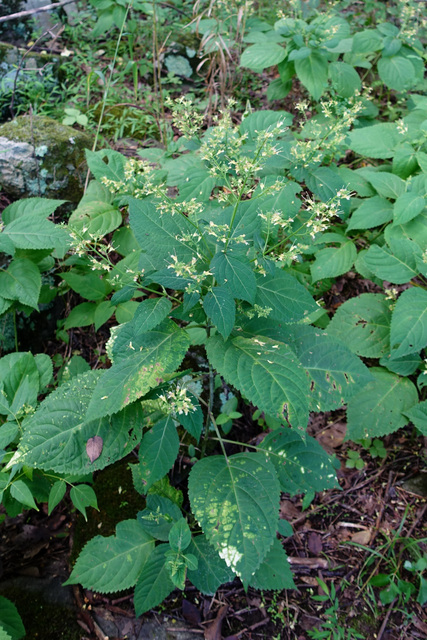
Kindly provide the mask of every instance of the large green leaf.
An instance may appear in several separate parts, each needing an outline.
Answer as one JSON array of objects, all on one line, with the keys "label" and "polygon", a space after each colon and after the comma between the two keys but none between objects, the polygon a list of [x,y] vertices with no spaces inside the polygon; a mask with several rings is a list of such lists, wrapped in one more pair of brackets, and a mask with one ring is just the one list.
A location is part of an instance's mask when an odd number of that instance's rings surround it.
[{"label": "large green leaf", "polygon": [[371,437],[378,437],[389,434],[406,425],[408,421],[403,414],[418,401],[418,394],[416,388],[409,379],[400,377],[381,368],[370,368],[375,379],[364,388],[361,392],[349,400],[347,410],[348,425],[347,430],[347,436],[353,440]]},{"label": "large green leaf", "polygon": [[344,242],[337,248],[328,247],[317,252],[315,256],[315,260],[311,267],[312,279],[313,283],[325,278],[335,277],[343,274],[349,271],[352,267],[355,261],[357,254],[356,248],[352,241],[349,240]]},{"label": "large green leaf", "polygon": [[406,188],[406,184],[404,180],[398,176],[392,173],[383,171],[379,172],[369,171],[365,171],[364,176],[371,184],[380,196],[387,198],[397,199],[400,196],[405,193]]},{"label": "large green leaf", "polygon": [[361,86],[361,80],[357,72],[352,65],[343,62],[332,62],[329,66],[329,74],[333,87],[339,95],[345,98],[349,98],[354,95],[355,92],[360,90]]},{"label": "large green leaf", "polygon": [[427,436],[427,400],[424,400],[407,410],[403,412],[406,417],[408,417],[418,430],[425,436]]},{"label": "large green leaf", "polygon": [[10,238],[16,248],[29,249],[50,249],[67,247],[70,242],[70,238],[67,232],[61,227],[41,217],[37,214],[33,214],[19,217],[6,226],[3,232],[6,236]]},{"label": "large green leaf", "polygon": [[297,322],[308,316],[309,314],[318,309],[318,306],[308,292],[306,288],[302,285],[291,275],[283,271],[277,271],[273,274],[265,275],[258,275],[257,280],[257,289],[255,303],[265,309],[268,317],[283,322]]},{"label": "large green leaf", "polygon": [[7,206],[2,213],[2,220],[5,225],[8,225],[15,220],[21,217],[25,217],[35,215],[40,219],[46,218],[52,214],[58,207],[66,202],[65,200],[60,200],[36,197],[18,200]]},{"label": "large green leaf", "polygon": [[18,357],[12,358],[9,354],[8,358],[13,365],[6,373],[7,365],[4,369],[5,373],[2,381],[4,394],[9,404],[11,411],[16,415],[25,405],[36,408],[37,403],[37,397],[40,390],[40,378],[35,359],[33,355],[29,353],[13,354]]},{"label": "large green leaf", "polygon": [[[122,182],[125,178],[125,169],[126,157],[116,151],[109,149],[104,149],[96,152],[86,149],[86,157],[88,165],[92,173],[97,180],[101,181],[105,178],[114,182]],[[107,162],[103,161],[106,157]]]},{"label": "large green leaf", "polygon": [[139,303],[132,322],[137,335],[150,331],[158,325],[168,315],[172,308],[171,302],[166,297],[159,297],[157,298],[148,298]]},{"label": "large green leaf", "polygon": [[21,618],[15,605],[5,597],[0,596],[0,625],[7,634],[14,640],[20,640],[25,634],[25,630]]},{"label": "large green leaf", "polygon": [[397,301],[391,320],[390,340],[392,350],[391,355],[393,359],[409,354],[417,353],[427,345],[427,291],[423,289],[413,287],[402,292]]},{"label": "large green leaf", "polygon": [[[120,354],[120,360],[118,354],[111,368],[105,372],[96,387],[89,405],[87,415],[87,421],[115,413],[125,406],[135,401],[161,382],[165,374],[173,373],[181,362],[190,344],[189,335],[171,321],[166,321],[153,331],[137,335],[132,332],[129,342]],[[113,353],[116,346],[113,344]]]},{"label": "large green leaf", "polygon": [[391,313],[388,301],[384,295],[367,293],[348,300],[339,307],[327,329],[329,334],[338,338],[354,353],[364,357],[379,358],[388,352],[390,340],[390,329]]},{"label": "large green leaf", "polygon": [[314,438],[308,437],[304,440],[292,430],[284,427],[271,432],[264,438],[259,447],[270,459],[276,470],[282,491],[292,495],[309,492],[317,492],[332,488],[337,486],[336,472],[327,453]]},{"label": "large green leaf", "polygon": [[280,490],[275,470],[271,462],[262,453],[242,453],[225,458],[220,455],[199,460],[191,470],[189,478],[189,494],[192,510],[208,539],[228,565],[246,584],[265,558],[273,542],[277,526]]},{"label": "large green leaf", "polygon": [[233,296],[227,287],[214,287],[205,297],[203,301],[203,307],[207,315],[212,321],[225,340],[229,336],[234,327],[235,319],[235,302]]},{"label": "large green leaf", "polygon": [[347,228],[348,230],[357,229],[369,229],[383,224],[392,220],[393,218],[393,204],[388,200],[379,196],[375,196],[364,201],[352,214]]},{"label": "large green leaf", "polygon": [[[26,464],[37,467],[62,473],[82,474],[102,468],[122,458],[132,451],[141,438],[142,410],[136,405],[129,407],[117,414],[88,422],[85,420],[87,408],[100,377],[100,372],[92,371],[72,378],[46,397],[34,414],[25,420],[22,439],[18,450]],[[102,449],[98,458],[91,462],[87,452],[88,441],[96,436],[102,440]]]},{"label": "large green leaf", "polygon": [[251,138],[256,138],[260,131],[276,126],[280,123],[285,126],[289,126],[292,124],[293,116],[289,112],[285,111],[259,110],[261,111],[253,111],[242,120],[240,127],[241,134],[246,134]]},{"label": "large green leaf", "polygon": [[167,267],[172,261],[171,255],[176,255],[178,259],[190,263],[193,257],[197,257],[196,249],[189,245],[182,237],[194,233],[194,228],[187,219],[179,214],[161,214],[156,208],[154,204],[146,200],[140,200],[130,199],[129,209],[130,225],[141,248],[147,253],[156,269]]},{"label": "large green leaf", "polygon": [[260,566],[250,580],[250,586],[256,589],[263,590],[273,590],[294,589],[296,588],[287,554],[284,550],[280,541],[276,538],[266,557]]},{"label": "large green leaf", "polygon": [[189,579],[198,590],[205,594],[213,595],[222,584],[233,581],[235,575],[208,540],[206,536],[202,534],[193,537],[187,551],[197,557],[198,565],[196,570],[188,570],[187,574]]},{"label": "large green leaf", "polygon": [[101,201],[90,201],[80,203],[79,207],[72,213],[69,219],[69,226],[71,230],[76,232],[81,237],[87,240],[100,238],[113,231],[119,227],[122,221],[122,215],[119,209],[109,202]]},{"label": "large green leaf", "polygon": [[368,250],[364,255],[364,261],[369,270],[373,272],[379,279],[386,280],[394,284],[405,284],[419,273],[416,263],[413,247],[414,243],[409,240],[403,238],[395,242],[393,248],[393,252],[386,248],[375,245],[371,245]]},{"label": "large green leaf", "polygon": [[379,159],[391,158],[394,154],[394,149],[402,140],[402,136],[398,131],[395,123],[380,123],[367,127],[355,129],[349,134],[350,139],[349,148],[361,155],[373,158],[381,158]]},{"label": "large green leaf", "polygon": [[70,577],[65,584],[82,584],[85,588],[105,593],[109,593],[127,589],[135,585],[142,570],[147,560],[154,552],[154,539],[146,532],[137,520],[126,520],[118,523],[115,535],[107,537],[97,536],[88,542],[79,555]]},{"label": "large green leaf", "polygon": [[41,275],[39,269],[31,260],[24,258],[18,258],[11,261],[6,271],[0,272],[0,289],[2,297],[11,300],[16,300],[27,306],[38,309],[37,304],[41,287]]},{"label": "large green leaf", "polygon": [[230,383],[241,391],[244,396],[263,411],[278,419],[287,421],[294,427],[304,433],[307,425],[308,415],[309,381],[294,352],[287,345],[263,336],[248,338],[238,337],[226,342],[217,334],[207,341],[207,355],[214,368]]},{"label": "large green leaf", "polygon": [[412,87],[416,79],[414,67],[410,60],[406,57],[394,55],[395,56],[387,57],[383,56],[379,61],[377,67],[379,76],[386,86],[397,91],[404,91]]},{"label": "large green leaf", "polygon": [[230,291],[234,298],[245,300],[251,304],[255,303],[254,302],[256,291],[256,279],[253,270],[248,263],[242,261],[227,253],[220,252],[215,255],[210,264],[210,267],[218,282],[222,285],[226,285]]},{"label": "large green leaf", "polygon": [[160,604],[175,588],[170,578],[165,565],[166,561],[165,554],[170,548],[170,544],[160,544],[154,548],[150,555],[146,555],[140,572],[140,577],[135,587],[134,604],[136,615],[139,616]]},{"label": "large green leaf", "polygon": [[100,277],[99,272],[91,271],[88,273],[77,273],[73,270],[69,272],[61,274],[62,279],[75,291],[88,300],[95,301],[104,300],[109,293],[111,292],[112,288],[105,278]]},{"label": "large green leaf", "polygon": [[172,467],[177,457],[179,450],[179,440],[174,421],[170,415],[158,421],[154,425],[143,437],[139,450],[140,470],[141,479],[146,491],[156,482],[162,478]]},{"label": "large green leaf", "polygon": [[399,196],[395,202],[393,214],[395,223],[400,225],[408,222],[419,215],[424,209],[426,205],[426,199],[413,192],[406,192]]},{"label": "large green leaf", "polygon": [[243,53],[240,60],[240,64],[242,67],[246,67],[258,72],[273,65],[277,65],[285,59],[287,54],[285,48],[273,42],[255,44],[247,48]]},{"label": "large green leaf", "polygon": [[328,78],[328,64],[326,59],[322,54],[315,50],[310,53],[310,55],[303,59],[299,59],[295,60],[295,67],[296,73],[299,79],[315,100],[319,100],[326,87]]}]

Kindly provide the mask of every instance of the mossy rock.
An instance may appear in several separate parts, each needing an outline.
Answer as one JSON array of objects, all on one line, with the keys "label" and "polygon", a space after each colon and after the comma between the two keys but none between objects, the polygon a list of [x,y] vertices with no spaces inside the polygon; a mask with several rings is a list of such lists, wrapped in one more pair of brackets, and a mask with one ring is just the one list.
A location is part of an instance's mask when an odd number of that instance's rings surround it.
[{"label": "mossy rock", "polygon": [[0,126],[0,188],[14,198],[21,198],[38,196],[65,199],[77,203],[83,194],[84,180],[87,168],[85,160],[85,149],[91,148],[92,140],[89,135],[62,124],[48,117],[47,116],[21,116]]}]

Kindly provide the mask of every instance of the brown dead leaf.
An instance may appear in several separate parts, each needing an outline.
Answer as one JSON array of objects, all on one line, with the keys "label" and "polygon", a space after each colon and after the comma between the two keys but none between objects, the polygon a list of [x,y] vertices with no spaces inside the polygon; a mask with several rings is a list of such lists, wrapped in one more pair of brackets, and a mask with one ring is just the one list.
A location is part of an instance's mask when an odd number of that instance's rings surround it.
[{"label": "brown dead leaf", "polygon": [[346,424],[342,422],[337,422],[328,427],[318,434],[316,438],[318,441],[327,452],[332,453],[334,449],[338,448],[343,442],[345,437],[346,431]]},{"label": "brown dead leaf", "polygon": [[321,553],[323,548],[321,536],[315,532],[311,532],[308,537],[308,548],[311,553],[316,556],[320,554]]},{"label": "brown dead leaf", "polygon": [[359,531],[351,535],[351,540],[356,543],[364,545],[368,545],[370,541],[372,536],[372,532],[368,529],[368,530]]},{"label": "brown dead leaf", "polygon": [[222,622],[226,615],[228,609],[228,605],[223,605],[219,610],[216,617],[212,622],[205,630],[205,640],[221,640],[221,634]]},{"label": "brown dead leaf", "polygon": [[99,458],[102,452],[103,446],[103,439],[99,436],[95,436],[88,439],[86,446],[86,452],[91,462],[92,463]]},{"label": "brown dead leaf", "polygon": [[316,587],[318,586],[318,582],[316,578],[315,577],[305,576],[300,576],[301,581],[310,586]]},{"label": "brown dead leaf", "polygon": [[280,518],[287,520],[292,523],[292,520],[296,519],[296,518],[300,517],[301,513],[296,507],[290,500],[282,500],[280,506]]}]

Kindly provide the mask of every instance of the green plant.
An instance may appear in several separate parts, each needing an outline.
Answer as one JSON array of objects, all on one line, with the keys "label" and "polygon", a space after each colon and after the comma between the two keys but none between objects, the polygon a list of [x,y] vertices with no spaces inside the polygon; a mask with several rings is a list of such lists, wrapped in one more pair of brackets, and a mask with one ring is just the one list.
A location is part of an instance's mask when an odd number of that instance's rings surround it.
[{"label": "green plant", "polygon": [[322,623],[319,629],[315,628],[308,631],[308,635],[315,640],[327,639],[328,640],[351,640],[362,639],[365,637],[356,631],[356,630],[341,622],[339,618],[339,611],[340,605],[334,584],[332,583],[330,589],[322,579],[317,578],[318,583],[324,593],[323,595],[318,595],[312,596],[312,599],[319,602],[329,602],[330,606],[324,611],[323,615],[325,619]]},{"label": "green plant", "polygon": [[25,636],[25,629],[19,614],[15,606],[11,601],[0,595],[0,636],[6,640],[18,640]]}]

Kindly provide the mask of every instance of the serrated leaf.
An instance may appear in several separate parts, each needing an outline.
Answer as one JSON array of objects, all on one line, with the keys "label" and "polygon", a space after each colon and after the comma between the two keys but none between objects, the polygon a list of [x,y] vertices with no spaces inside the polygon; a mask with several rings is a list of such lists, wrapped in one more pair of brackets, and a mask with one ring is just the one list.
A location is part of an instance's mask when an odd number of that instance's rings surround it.
[{"label": "serrated leaf", "polygon": [[125,520],[117,524],[115,535],[107,537],[97,536],[88,542],[79,555],[70,577],[65,584],[82,584],[85,588],[104,593],[109,593],[134,587],[145,564],[150,557],[155,554],[154,545],[154,540],[142,527],[137,520]]},{"label": "serrated leaf", "polygon": [[198,562],[197,569],[193,570],[188,570],[187,575],[194,586],[204,594],[213,595],[222,584],[233,581],[235,575],[208,540],[204,534],[193,537],[187,551],[195,556]]},{"label": "serrated leaf", "polygon": [[107,295],[111,292],[112,288],[105,278],[101,276],[95,271],[91,271],[87,273],[77,273],[74,271],[69,271],[71,272],[61,274],[62,279],[76,292],[88,300],[93,301],[100,301],[105,299]]},{"label": "serrated leaf", "polygon": [[18,611],[15,605],[11,601],[0,595],[0,625],[5,635],[13,640],[20,640],[25,634],[25,629]]},{"label": "serrated leaf", "polygon": [[350,139],[349,147],[358,154],[372,158],[378,158],[383,159],[393,157],[395,147],[402,141],[402,137],[399,133],[395,123],[380,123],[371,126],[352,130],[349,135]]},{"label": "serrated leaf", "polygon": [[394,359],[390,359],[392,354],[388,353],[380,359],[379,364],[389,370],[402,376],[408,376],[414,374],[422,362],[421,357],[417,354],[411,354]]},{"label": "serrated leaf", "polygon": [[249,339],[240,337],[225,342],[218,336],[214,336],[207,341],[207,355],[214,368],[230,383],[241,391],[245,397],[267,414],[279,419],[288,421],[293,427],[304,433],[307,425],[308,415],[309,382],[307,376],[294,353],[288,346],[266,337],[261,337]]},{"label": "serrated leaf", "polygon": [[267,310],[270,309],[267,317],[283,322],[298,322],[311,313],[317,310],[318,306],[308,292],[306,288],[302,285],[291,275],[283,271],[279,271],[271,275],[259,275],[257,278],[257,290],[255,303]]},{"label": "serrated leaf", "polygon": [[69,228],[83,238],[88,240],[101,238],[119,227],[122,222],[122,216],[120,211],[113,204],[103,201],[91,201],[80,203],[79,207],[71,214],[68,223]]},{"label": "serrated leaf", "polygon": [[231,569],[247,582],[265,558],[274,540],[278,515],[280,488],[274,468],[262,453],[242,453],[228,457],[216,456],[203,459],[197,462],[190,472],[189,481],[189,494],[192,510],[209,541]]},{"label": "serrated leaf", "polygon": [[171,302],[165,297],[160,297],[156,298],[149,298],[139,303],[132,322],[134,326],[137,335],[147,332],[156,327],[170,312],[172,308]]},{"label": "serrated leaf", "polygon": [[294,589],[296,588],[287,554],[284,550],[280,541],[276,538],[266,557],[260,566],[251,578],[249,582],[251,587],[261,590],[273,590]]},{"label": "serrated leaf", "polygon": [[13,364],[7,373],[3,376],[3,387],[4,393],[9,403],[11,411],[15,414],[26,405],[35,407],[37,403],[37,398],[40,387],[40,379],[34,356],[30,353],[20,353],[18,357],[14,360]]},{"label": "serrated leaf", "polygon": [[[116,359],[112,367],[105,372],[94,391],[93,396],[88,407],[87,420],[113,414],[139,398],[161,382],[165,374],[174,372],[181,362],[190,344],[189,338],[185,331],[179,328],[171,321],[166,321],[154,330],[137,336],[132,331],[135,340],[131,339],[120,355],[120,360]],[[113,354],[115,349],[117,342],[113,346]]]},{"label": "serrated leaf", "polygon": [[414,67],[411,62],[407,57],[394,55],[386,58],[384,55],[379,61],[377,66],[378,74],[386,86],[397,91],[405,91],[413,86],[416,79]]},{"label": "serrated leaf", "polygon": [[[1,425],[0,432],[0,449],[5,449],[10,443],[14,441],[19,432],[19,428],[17,423],[13,422],[7,422]],[[3,407],[1,413],[4,411]]]},{"label": "serrated leaf", "polygon": [[6,236],[10,238],[16,248],[27,249],[35,249],[39,250],[43,249],[66,248],[70,243],[71,239],[68,233],[62,227],[42,218],[36,214],[19,217],[6,226],[3,232]]},{"label": "serrated leaf", "polygon": [[408,420],[402,415],[418,401],[418,394],[414,385],[409,379],[400,377],[383,369],[377,368],[371,368],[371,372],[374,376],[374,381],[368,384],[360,393],[356,395],[348,401],[347,414],[348,423],[347,430],[347,436],[353,440],[371,437],[378,437],[389,434],[406,425]]},{"label": "serrated leaf", "polygon": [[48,515],[50,515],[55,507],[60,503],[65,494],[67,486],[65,481],[61,480],[57,480],[53,485],[49,493],[48,504]]},{"label": "serrated leaf", "polygon": [[348,300],[339,307],[327,328],[327,333],[338,338],[354,353],[361,356],[373,358],[379,358],[389,351],[391,314],[389,303],[384,295],[367,293]]},{"label": "serrated leaf", "polygon": [[37,215],[41,219],[46,218],[52,214],[58,207],[66,202],[66,200],[60,200],[37,197],[32,198],[27,198],[18,200],[7,206],[2,213],[2,220],[5,225],[8,225],[15,220],[21,217],[25,217],[31,215]]},{"label": "serrated leaf", "polygon": [[194,409],[186,414],[183,413],[176,416],[176,419],[187,432],[198,442],[200,438],[203,431],[204,419],[203,412],[200,405],[195,397],[191,397],[191,401]]},{"label": "serrated leaf", "polygon": [[97,308],[97,304],[90,302],[86,302],[80,304],[73,308],[67,317],[64,325],[64,329],[67,330],[71,328],[89,326],[95,322],[95,316]]},{"label": "serrated leaf", "polygon": [[24,505],[34,509],[39,510],[35,502],[32,494],[30,488],[26,485],[24,481],[20,480],[16,480],[11,484],[10,491],[12,497],[19,502]]},{"label": "serrated leaf", "polygon": [[161,479],[172,467],[177,457],[179,450],[179,440],[174,422],[171,415],[156,422],[154,425],[144,436],[142,440],[139,452],[141,480],[145,488],[145,492],[157,481]]},{"label": "serrated leaf", "polygon": [[[182,516],[180,508],[166,497],[154,494],[148,494],[146,500],[147,504],[147,508],[138,513],[138,521],[145,530],[157,540],[168,541],[169,537],[169,533],[174,523],[178,521]],[[134,470],[139,465],[131,465],[132,473],[134,476]]]},{"label": "serrated leaf", "polygon": [[253,271],[249,264],[245,263],[229,254],[220,252],[215,255],[210,264],[210,267],[215,277],[221,285],[227,286],[234,298],[245,300],[251,304],[254,303],[256,292],[256,279]]},{"label": "serrated leaf", "polygon": [[217,179],[210,174],[206,167],[200,167],[202,168],[193,167],[187,170],[178,186],[179,188],[179,200],[190,201],[194,198],[199,202],[209,202],[212,191],[217,184]]},{"label": "serrated leaf", "polygon": [[356,248],[352,241],[348,241],[343,243],[337,248],[328,247],[319,251],[315,254],[315,260],[311,267],[312,283],[316,282],[321,279],[333,277],[344,274],[350,270],[354,264],[357,254]]},{"label": "serrated leaf", "polygon": [[391,357],[394,359],[408,354],[417,353],[427,345],[427,292],[423,289],[413,287],[402,292],[398,299],[393,312],[391,322],[390,338],[391,346]]},{"label": "serrated leaf", "polygon": [[[393,252],[387,248],[372,244],[364,255],[364,261],[369,270],[373,272],[377,277],[395,284],[403,284],[408,282],[419,273],[416,263],[411,241],[402,238],[400,241],[397,241]],[[408,241],[411,244],[407,245]]]},{"label": "serrated leaf", "polygon": [[51,382],[53,374],[53,366],[51,358],[46,354],[40,353],[42,354],[38,354],[34,357],[36,366],[39,373],[40,381],[39,386],[40,392]]},{"label": "serrated leaf", "polygon": [[273,42],[263,43],[255,44],[249,47],[242,53],[240,61],[240,66],[249,68],[258,72],[273,65],[277,65],[285,59],[287,54],[285,48]]},{"label": "serrated leaf", "polygon": [[281,428],[268,434],[260,444],[260,448],[270,459],[276,470],[282,491],[292,495],[309,492],[318,492],[338,486],[335,470],[327,453],[315,439],[308,436],[305,441],[292,430]]},{"label": "serrated leaf", "polygon": [[74,506],[81,512],[87,522],[86,507],[90,506],[96,509],[98,509],[96,494],[91,486],[84,484],[80,484],[72,487],[70,493],[70,498]]},{"label": "serrated leaf", "polygon": [[160,604],[174,589],[175,587],[170,578],[165,565],[166,561],[165,554],[170,548],[169,544],[161,544],[156,546],[150,555],[144,558],[144,563],[140,572],[140,577],[135,587],[134,602],[135,612],[138,617]]},{"label": "serrated leaf", "polygon": [[404,180],[395,174],[383,171],[381,172],[368,171],[363,175],[371,184],[381,197],[396,199],[400,196],[405,193],[406,188],[406,184]]},{"label": "serrated leaf", "polygon": [[178,521],[174,523],[170,531],[169,536],[169,543],[173,551],[180,552],[185,550],[189,545],[191,541],[191,532],[187,520],[182,516]]},{"label": "serrated leaf", "polygon": [[0,626],[0,640],[12,640],[12,636],[7,633],[1,625]]},{"label": "serrated leaf", "polygon": [[329,75],[331,79],[332,85],[338,94],[339,95],[345,98],[349,98],[354,95],[355,92],[360,90],[361,86],[361,80],[357,72],[352,65],[343,62],[333,62],[329,64]]},{"label": "serrated leaf", "polygon": [[2,293],[2,297],[11,300],[17,300],[23,304],[33,308],[38,309],[37,305],[41,287],[41,275],[39,269],[31,260],[24,258],[16,258],[11,261],[7,270],[0,273],[0,289]]},{"label": "serrated leaf", "polygon": [[386,199],[379,196],[375,196],[364,201],[352,214],[348,225],[347,230],[358,229],[369,229],[383,224],[392,220],[393,218],[393,204]]},{"label": "serrated leaf", "polygon": [[[96,180],[102,181],[105,178],[114,182],[122,182],[125,178],[125,174],[124,170],[126,161],[126,157],[116,151],[110,149],[106,149],[95,152],[88,149],[85,149],[86,159],[89,167]],[[107,162],[103,161],[106,157]]]},{"label": "serrated leaf", "polygon": [[412,192],[407,192],[400,195],[394,204],[394,209],[393,213],[395,224],[405,224],[420,214],[425,207],[426,203],[425,198],[422,197]]},{"label": "serrated leaf", "polygon": [[427,400],[423,400],[425,401],[420,402],[409,409],[403,412],[406,417],[410,419],[410,420],[421,433],[425,436],[427,436]]},{"label": "serrated leaf", "polygon": [[319,100],[327,85],[328,75],[328,64],[326,58],[319,51],[313,50],[307,58],[295,60],[295,70],[298,77],[301,82],[306,88],[314,99],[315,100]]},{"label": "serrated leaf", "polygon": [[101,326],[107,322],[112,316],[115,312],[117,307],[109,300],[105,300],[97,304],[93,317],[95,330],[97,332]]},{"label": "serrated leaf", "polygon": [[225,287],[214,287],[205,297],[203,301],[203,307],[207,315],[212,321],[222,336],[226,339],[234,328],[235,318],[235,301],[230,291]]},{"label": "serrated leaf", "polygon": [[[117,414],[92,421],[86,421],[86,411],[100,376],[100,372],[91,371],[87,373],[75,376],[63,384],[45,398],[34,414],[25,420],[22,438],[18,449],[26,463],[32,466],[63,473],[81,474],[101,469],[127,455],[138,443],[141,436],[142,409],[134,404]],[[87,441],[96,436],[101,437],[103,441],[103,449],[101,455],[91,463],[86,452]]]},{"label": "serrated leaf", "polygon": [[280,122],[282,126],[291,126],[293,119],[293,115],[286,111],[261,110],[259,111],[254,111],[245,117],[241,122],[240,129],[241,134],[247,134],[249,138],[256,138],[259,131],[267,129],[270,127],[276,127]]}]

